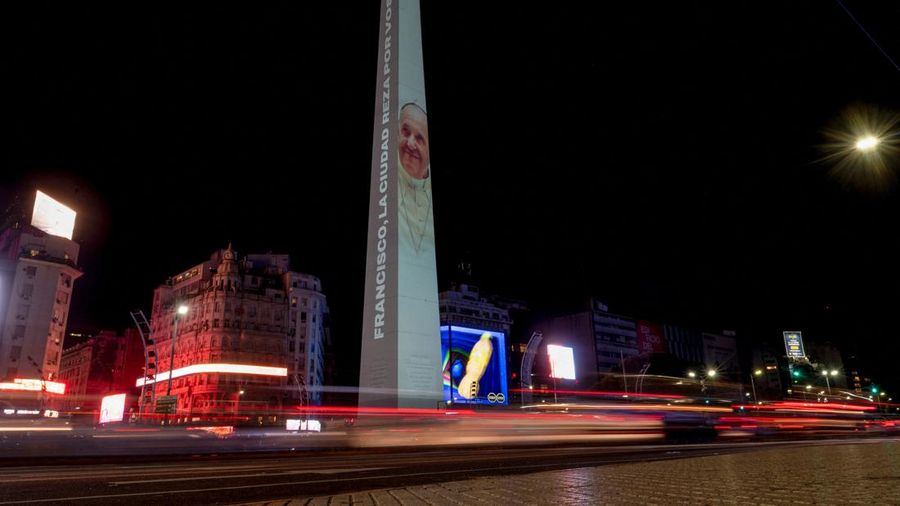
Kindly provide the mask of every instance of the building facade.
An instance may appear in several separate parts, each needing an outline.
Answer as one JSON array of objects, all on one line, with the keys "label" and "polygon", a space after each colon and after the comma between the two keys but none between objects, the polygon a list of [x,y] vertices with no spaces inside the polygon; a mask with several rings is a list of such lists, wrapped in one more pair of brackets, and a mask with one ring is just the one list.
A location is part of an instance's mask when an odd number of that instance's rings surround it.
[{"label": "building facade", "polygon": [[85,411],[99,408],[101,398],[106,395],[123,393],[128,394],[129,405],[134,405],[137,400],[135,378],[141,376],[144,365],[144,348],[136,329],[128,329],[121,334],[106,329],[90,337],[85,341],[65,349],[62,355],[59,377],[68,387],[62,408],[71,411]]},{"label": "building facade", "polygon": [[150,322],[156,373],[150,382],[156,405],[162,396],[175,396],[175,419],[185,420],[235,415],[277,416],[281,409],[319,400],[323,377],[323,345],[328,307],[318,278],[290,271],[288,255],[249,255],[241,261],[230,247],[213,253],[210,259],[175,276],[155,290]]},{"label": "building facade", "polygon": [[638,355],[637,321],[633,318],[609,312],[608,306],[599,300],[591,299],[591,308],[596,355],[597,371],[602,372],[609,372],[613,370],[621,371],[621,364],[630,357]]},{"label": "building facade", "polygon": [[460,283],[451,285],[449,289],[439,293],[440,313],[440,319],[441,325],[458,325],[477,329],[501,331],[507,336],[509,336],[512,321],[506,308],[496,305],[481,295],[478,287],[470,284]]},{"label": "building facade", "polygon": [[19,225],[0,232],[0,383],[13,383],[19,380],[57,381],[66,327],[74,283],[82,274],[77,265],[79,245],[72,240],[47,233],[29,225]]},{"label": "building facade", "polygon": [[716,370],[718,377],[741,381],[737,337],[734,331],[726,330],[719,332],[705,332],[702,334],[704,355],[704,361],[707,368]]},{"label": "building facade", "polygon": [[699,365],[703,363],[704,351],[702,333],[693,329],[689,329],[673,325],[664,325],[667,351],[672,355],[682,360]]}]

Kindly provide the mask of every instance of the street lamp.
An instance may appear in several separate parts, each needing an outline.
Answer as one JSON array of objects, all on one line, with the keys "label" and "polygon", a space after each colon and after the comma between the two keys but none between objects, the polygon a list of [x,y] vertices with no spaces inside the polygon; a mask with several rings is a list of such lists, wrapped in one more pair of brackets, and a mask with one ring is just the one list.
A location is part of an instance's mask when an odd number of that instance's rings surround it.
[{"label": "street lamp", "polygon": [[757,394],[755,386],[754,376],[760,376],[764,373],[761,369],[757,369],[750,375],[751,387],[752,387],[754,404],[758,403]]},{"label": "street lamp", "polygon": [[[831,395],[831,389],[829,379],[829,371],[823,369],[822,374],[825,379],[828,392],[829,395]],[[836,371],[832,371],[832,374],[836,373]]]},{"label": "street lamp", "polygon": [[717,375],[717,371],[714,369],[709,369],[707,372],[707,376],[711,378],[713,378]]},{"label": "street lamp", "polygon": [[[175,348],[177,336],[178,317],[187,314],[189,309],[187,305],[181,304],[178,305],[173,318],[173,331],[170,348],[170,359],[168,371],[168,376],[166,394],[167,397],[171,395],[171,391],[173,375],[174,362]],[[167,410],[165,414],[169,414]]]},{"label": "street lamp", "polygon": [[691,378],[695,378],[696,377],[696,373],[693,371],[688,371],[687,375]]}]

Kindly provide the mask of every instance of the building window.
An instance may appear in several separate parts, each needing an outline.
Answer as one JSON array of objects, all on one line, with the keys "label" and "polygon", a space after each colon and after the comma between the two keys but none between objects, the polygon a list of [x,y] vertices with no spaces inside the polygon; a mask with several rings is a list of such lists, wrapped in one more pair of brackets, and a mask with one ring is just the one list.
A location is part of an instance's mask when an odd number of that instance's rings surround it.
[{"label": "building window", "polygon": [[37,269],[35,266],[27,266],[24,270],[28,279],[32,279],[35,277]]},{"label": "building window", "polygon": [[11,349],[9,358],[11,362],[17,362],[21,355],[22,346],[12,346]]},{"label": "building window", "polygon": [[301,323],[305,323],[307,320],[307,313],[305,312],[301,312],[300,315],[300,319]]},{"label": "building window", "polygon": [[297,307],[298,300],[297,297],[292,297],[291,300],[291,307]]},{"label": "building window", "polygon": [[33,285],[31,284],[24,284],[21,289],[20,294],[22,299],[26,300],[30,300],[31,297],[33,292]]},{"label": "building window", "polygon": [[27,328],[23,325],[17,325],[14,330],[13,339],[23,339],[25,336],[25,328]]},{"label": "building window", "polygon": [[218,328],[219,326],[219,320],[214,318],[212,327],[214,328]]}]

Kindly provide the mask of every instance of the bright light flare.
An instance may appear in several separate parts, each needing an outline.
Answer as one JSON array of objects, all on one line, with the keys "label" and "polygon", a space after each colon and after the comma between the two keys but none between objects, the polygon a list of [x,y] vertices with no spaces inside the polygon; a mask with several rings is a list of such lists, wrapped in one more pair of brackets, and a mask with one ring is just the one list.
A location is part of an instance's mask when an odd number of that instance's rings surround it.
[{"label": "bright light flare", "polygon": [[855,145],[856,149],[863,151],[867,151],[873,149],[879,144],[880,140],[873,136],[865,136],[857,141]]},{"label": "bright light flare", "polygon": [[870,105],[854,105],[844,110],[840,117],[824,130],[825,143],[819,146],[824,156],[818,161],[827,163],[832,166],[828,174],[846,185],[862,190],[885,191],[895,182],[900,158],[900,114],[886,111]]}]

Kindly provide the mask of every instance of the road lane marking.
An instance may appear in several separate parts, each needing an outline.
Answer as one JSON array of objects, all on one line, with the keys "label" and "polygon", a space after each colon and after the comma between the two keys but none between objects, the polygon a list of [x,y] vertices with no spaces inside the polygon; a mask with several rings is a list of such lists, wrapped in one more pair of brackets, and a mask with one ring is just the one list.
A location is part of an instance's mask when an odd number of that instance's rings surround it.
[{"label": "road lane marking", "polygon": [[205,476],[187,477],[124,481],[108,482],[112,486],[118,486],[136,484],[174,482],[212,480],[240,478],[251,478],[263,476],[282,476],[304,474],[338,474],[350,472],[362,472],[367,471],[388,469],[391,467],[371,467],[369,468],[344,468],[322,469],[296,470],[273,472],[267,472],[247,474],[232,474],[217,476]]}]

